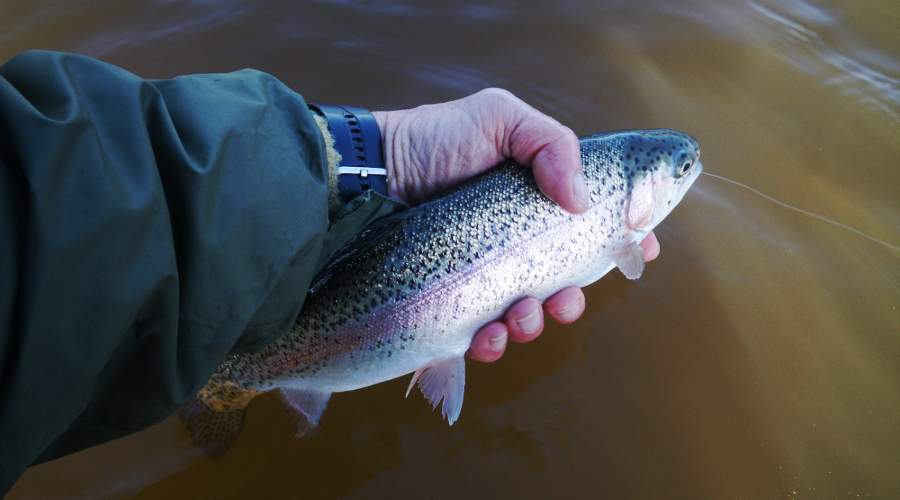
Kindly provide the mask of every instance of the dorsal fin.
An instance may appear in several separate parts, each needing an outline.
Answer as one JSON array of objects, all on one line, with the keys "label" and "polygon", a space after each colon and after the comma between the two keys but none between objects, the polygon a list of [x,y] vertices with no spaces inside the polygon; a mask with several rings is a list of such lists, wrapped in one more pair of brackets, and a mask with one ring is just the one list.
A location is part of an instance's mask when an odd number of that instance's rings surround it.
[{"label": "dorsal fin", "polygon": [[346,261],[353,261],[356,257],[369,251],[394,232],[399,230],[407,221],[413,215],[418,211],[418,206],[413,208],[379,219],[368,226],[361,232],[351,238],[339,248],[335,252],[313,280],[310,286],[310,290],[315,290],[330,278],[335,271]]}]

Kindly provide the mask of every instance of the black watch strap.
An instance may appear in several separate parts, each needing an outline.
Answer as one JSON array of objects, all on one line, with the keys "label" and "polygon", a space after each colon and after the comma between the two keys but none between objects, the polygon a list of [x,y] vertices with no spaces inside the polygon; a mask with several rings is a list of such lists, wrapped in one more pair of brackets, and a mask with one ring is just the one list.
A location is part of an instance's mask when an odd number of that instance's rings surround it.
[{"label": "black watch strap", "polygon": [[387,196],[387,172],[384,167],[382,142],[379,127],[373,115],[364,108],[345,106],[309,104],[309,108],[325,118],[335,141],[335,148],[342,157],[338,171],[338,187],[341,200],[346,203],[369,189]]}]

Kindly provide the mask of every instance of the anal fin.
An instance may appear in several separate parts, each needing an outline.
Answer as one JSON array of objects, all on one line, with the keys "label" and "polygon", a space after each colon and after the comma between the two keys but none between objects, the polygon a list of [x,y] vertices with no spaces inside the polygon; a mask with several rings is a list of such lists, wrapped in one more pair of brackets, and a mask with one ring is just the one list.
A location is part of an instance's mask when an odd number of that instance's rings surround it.
[{"label": "anal fin", "polygon": [[297,437],[304,435],[308,430],[316,425],[320,419],[326,407],[331,394],[327,392],[304,390],[280,387],[282,405],[288,414]]},{"label": "anal fin", "polygon": [[425,367],[417,370],[412,383],[417,381],[420,388],[425,396],[434,407],[443,400],[442,409],[443,414],[451,425],[458,419],[463,401],[465,380],[465,360],[463,356],[459,356],[452,358],[434,362]]}]

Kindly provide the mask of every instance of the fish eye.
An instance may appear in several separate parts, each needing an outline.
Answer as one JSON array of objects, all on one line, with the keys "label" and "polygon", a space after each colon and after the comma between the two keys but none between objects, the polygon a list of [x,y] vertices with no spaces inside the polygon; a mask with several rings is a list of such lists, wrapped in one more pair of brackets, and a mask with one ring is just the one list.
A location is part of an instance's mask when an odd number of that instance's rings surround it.
[{"label": "fish eye", "polygon": [[692,168],[693,164],[694,163],[690,160],[686,160],[688,161],[684,161],[678,169],[678,173],[680,177],[684,175]]}]

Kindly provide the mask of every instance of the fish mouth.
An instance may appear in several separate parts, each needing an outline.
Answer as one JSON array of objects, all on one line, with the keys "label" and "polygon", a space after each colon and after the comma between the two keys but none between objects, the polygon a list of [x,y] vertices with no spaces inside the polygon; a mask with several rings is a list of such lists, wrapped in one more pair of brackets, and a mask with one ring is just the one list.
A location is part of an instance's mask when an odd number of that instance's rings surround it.
[{"label": "fish mouth", "polygon": [[683,183],[680,189],[680,194],[675,203],[680,202],[683,197],[692,185],[701,174],[704,166],[702,162],[699,159],[699,149],[698,151],[698,158],[695,162],[695,164],[690,174],[683,178]]},{"label": "fish mouth", "polygon": [[666,217],[682,200],[693,184],[701,174],[703,169],[703,165],[699,158],[699,153],[698,158],[695,162],[690,172],[676,181],[677,187],[674,191],[674,195],[666,200],[665,210],[657,216],[660,220]]}]

